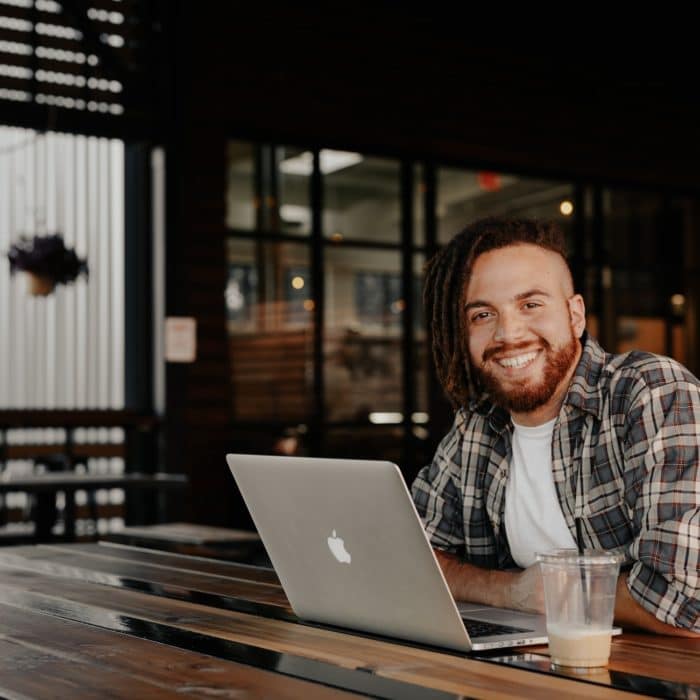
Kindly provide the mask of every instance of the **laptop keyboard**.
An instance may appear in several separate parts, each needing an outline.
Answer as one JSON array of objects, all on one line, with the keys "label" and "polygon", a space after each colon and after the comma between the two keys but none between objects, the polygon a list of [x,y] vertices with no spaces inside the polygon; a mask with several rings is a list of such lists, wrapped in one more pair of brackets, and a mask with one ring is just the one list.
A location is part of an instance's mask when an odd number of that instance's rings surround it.
[{"label": "laptop keyboard", "polygon": [[482,637],[495,635],[510,634],[531,632],[535,631],[530,629],[504,625],[463,617],[462,619],[469,635],[472,638]]}]

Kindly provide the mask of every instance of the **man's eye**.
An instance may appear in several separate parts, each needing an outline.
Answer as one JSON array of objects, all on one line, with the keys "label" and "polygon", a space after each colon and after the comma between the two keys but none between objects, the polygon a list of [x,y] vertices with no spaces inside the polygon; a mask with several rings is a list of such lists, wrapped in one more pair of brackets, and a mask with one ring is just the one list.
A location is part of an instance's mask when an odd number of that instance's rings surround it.
[{"label": "man's eye", "polygon": [[526,302],[523,307],[530,310],[538,308],[542,305],[541,304],[537,302]]},{"label": "man's eye", "polygon": [[485,311],[481,311],[483,312],[478,312],[472,315],[471,320],[472,323],[486,320],[491,317],[491,312]]}]

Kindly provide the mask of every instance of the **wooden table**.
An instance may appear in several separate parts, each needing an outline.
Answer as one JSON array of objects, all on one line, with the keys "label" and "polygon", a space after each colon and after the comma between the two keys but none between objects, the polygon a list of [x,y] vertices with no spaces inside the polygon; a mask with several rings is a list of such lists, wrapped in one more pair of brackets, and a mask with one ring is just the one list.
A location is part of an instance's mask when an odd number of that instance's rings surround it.
[{"label": "wooden table", "polygon": [[[23,492],[37,494],[55,494],[59,491],[65,493],[64,520],[64,534],[66,539],[73,539],[75,534],[75,492],[79,490],[87,490],[120,488],[128,490],[153,490],[158,491],[184,488],[187,484],[187,475],[170,473],[154,473],[148,474],[132,472],[121,474],[107,474],[79,473],[71,471],[51,472],[15,477],[4,474],[0,477],[0,494],[11,492]],[[37,518],[42,516],[38,513]]]},{"label": "wooden table", "polygon": [[245,530],[209,526],[185,522],[172,522],[141,526],[130,526],[104,535],[101,539],[105,541],[133,546],[196,556],[202,556],[224,560],[270,565],[261,540],[257,533]]},{"label": "wooden table", "polygon": [[267,569],[112,544],[72,544],[0,548],[0,698],[177,698],[188,697],[247,698],[341,698],[359,696],[415,698],[497,697],[502,698],[628,698],[640,693],[662,697],[700,697],[700,641],[627,633],[614,640],[610,667],[602,673],[575,679],[547,672],[546,647],[516,650],[487,657],[464,655],[299,623],[290,610],[274,572]]}]

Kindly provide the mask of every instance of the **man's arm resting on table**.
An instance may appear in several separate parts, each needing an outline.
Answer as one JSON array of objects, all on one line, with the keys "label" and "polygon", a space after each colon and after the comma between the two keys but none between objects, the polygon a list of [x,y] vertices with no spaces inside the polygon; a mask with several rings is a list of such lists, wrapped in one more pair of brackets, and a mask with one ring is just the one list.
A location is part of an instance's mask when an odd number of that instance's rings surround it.
[{"label": "man's arm resting on table", "polygon": [[[540,573],[536,564],[521,571],[505,571],[481,568],[461,561],[457,556],[435,549],[435,553],[453,597],[458,600],[533,612],[544,612],[544,599]],[[633,599],[626,585],[627,573],[618,578],[615,609],[615,623],[626,628],[634,628],[665,635],[700,638],[700,634],[663,623]]]},{"label": "man's arm resting on table", "polygon": [[700,634],[684,628],[675,627],[659,621],[656,617],[641,606],[631,595],[627,586],[627,574],[623,574],[618,577],[615,607],[615,623],[625,628],[635,628],[660,634],[684,637],[700,638]]}]

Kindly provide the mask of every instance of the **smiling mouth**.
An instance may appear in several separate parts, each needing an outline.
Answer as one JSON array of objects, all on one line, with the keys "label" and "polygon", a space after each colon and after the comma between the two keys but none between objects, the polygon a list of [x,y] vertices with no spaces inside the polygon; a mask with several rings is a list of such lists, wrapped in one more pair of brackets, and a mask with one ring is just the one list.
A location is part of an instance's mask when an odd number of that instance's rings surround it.
[{"label": "smiling mouth", "polygon": [[538,354],[538,351],[533,351],[517,356],[498,359],[495,362],[502,367],[508,369],[519,369],[527,366],[532,363]]}]

